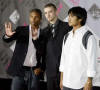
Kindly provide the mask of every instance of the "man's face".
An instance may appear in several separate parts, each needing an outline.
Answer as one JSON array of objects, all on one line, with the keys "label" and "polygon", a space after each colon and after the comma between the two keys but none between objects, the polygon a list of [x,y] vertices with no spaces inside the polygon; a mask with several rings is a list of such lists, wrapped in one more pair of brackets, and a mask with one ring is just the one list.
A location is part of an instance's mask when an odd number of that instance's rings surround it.
[{"label": "man's face", "polygon": [[57,16],[56,13],[57,11],[52,7],[46,7],[45,9],[44,7],[44,12],[46,19],[50,22],[54,20]]},{"label": "man's face", "polygon": [[68,18],[68,22],[69,26],[73,26],[72,27],[79,25],[81,21],[81,19],[78,19],[77,16],[76,16],[71,13],[70,12]]},{"label": "man's face", "polygon": [[35,12],[31,12],[30,15],[30,23],[33,27],[33,25],[36,26],[40,24],[41,18],[39,14],[40,13]]}]

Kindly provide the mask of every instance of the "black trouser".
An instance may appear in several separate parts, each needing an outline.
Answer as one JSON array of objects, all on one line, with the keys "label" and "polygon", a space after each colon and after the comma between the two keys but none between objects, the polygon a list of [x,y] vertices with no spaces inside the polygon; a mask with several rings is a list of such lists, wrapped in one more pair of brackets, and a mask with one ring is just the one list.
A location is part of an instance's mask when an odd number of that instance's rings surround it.
[{"label": "black trouser", "polygon": [[60,90],[60,72],[59,75],[58,73],[56,77],[47,77],[47,90]]}]

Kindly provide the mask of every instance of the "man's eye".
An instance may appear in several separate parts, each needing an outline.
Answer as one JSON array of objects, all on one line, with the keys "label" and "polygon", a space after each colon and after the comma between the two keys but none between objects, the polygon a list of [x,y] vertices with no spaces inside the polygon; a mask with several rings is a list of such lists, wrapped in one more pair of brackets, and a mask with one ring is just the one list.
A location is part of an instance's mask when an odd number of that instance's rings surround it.
[{"label": "man's eye", "polygon": [[46,11],[45,14],[47,14]]},{"label": "man's eye", "polygon": [[71,15],[71,17],[74,17],[74,15]]}]

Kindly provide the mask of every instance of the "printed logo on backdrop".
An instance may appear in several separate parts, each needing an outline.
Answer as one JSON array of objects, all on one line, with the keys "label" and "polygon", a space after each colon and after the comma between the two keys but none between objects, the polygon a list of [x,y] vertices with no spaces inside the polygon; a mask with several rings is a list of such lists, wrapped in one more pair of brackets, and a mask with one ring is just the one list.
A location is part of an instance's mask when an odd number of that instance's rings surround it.
[{"label": "printed logo on backdrop", "polygon": [[100,8],[95,4],[94,3],[90,9],[89,10],[90,15],[91,14],[94,19],[100,19]]},{"label": "printed logo on backdrop", "polygon": [[20,16],[17,10],[16,10],[10,15],[9,19],[15,24],[17,23],[20,17]]}]

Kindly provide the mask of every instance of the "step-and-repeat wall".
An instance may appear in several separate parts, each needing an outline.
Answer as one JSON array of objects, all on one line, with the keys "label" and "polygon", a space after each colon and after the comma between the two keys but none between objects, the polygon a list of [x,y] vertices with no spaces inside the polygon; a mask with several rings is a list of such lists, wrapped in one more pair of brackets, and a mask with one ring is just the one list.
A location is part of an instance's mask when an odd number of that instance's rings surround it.
[{"label": "step-and-repeat wall", "polygon": [[88,13],[88,17],[87,24],[90,30],[92,31],[96,38],[97,42],[97,66],[97,73],[93,81],[94,86],[100,86],[100,0],[0,0],[0,78],[10,78],[10,77],[6,72],[6,71],[9,66],[13,52],[14,48],[15,42],[10,42],[12,43],[6,44],[6,43],[2,41],[2,37],[5,31],[4,30],[4,23],[10,21],[12,23],[13,27],[12,27],[13,29],[17,27],[18,25],[22,25],[24,26],[28,25],[29,21],[29,11],[33,8],[40,8],[43,13],[43,17],[42,21],[41,26],[43,29],[47,24],[47,22],[44,16],[44,12],[43,11],[44,5],[50,2],[54,3],[57,7],[57,11],[58,17],[62,20],[67,21],[68,12],[69,8],[73,7],[74,6],[80,6],[85,7]]}]

